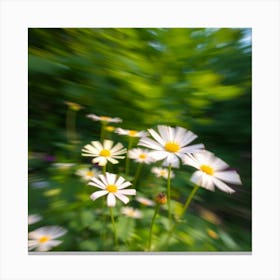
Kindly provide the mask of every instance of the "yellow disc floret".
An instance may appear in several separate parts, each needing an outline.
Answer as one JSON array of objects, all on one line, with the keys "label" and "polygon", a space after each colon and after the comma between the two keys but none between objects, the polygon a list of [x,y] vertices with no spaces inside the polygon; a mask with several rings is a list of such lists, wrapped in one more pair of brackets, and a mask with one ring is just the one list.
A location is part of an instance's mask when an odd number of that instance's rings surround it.
[{"label": "yellow disc floret", "polygon": [[100,151],[99,155],[105,157],[109,157],[111,154],[112,153],[108,150],[104,149]]},{"label": "yellow disc floret", "polygon": [[118,189],[116,185],[108,185],[106,188],[107,191],[111,193],[113,193],[117,192]]},{"label": "yellow disc floret", "polygon": [[86,176],[93,177],[94,176],[94,172],[90,171],[87,171]]},{"label": "yellow disc floret", "polygon": [[213,168],[207,165],[201,165],[200,168],[200,170],[209,175],[213,175],[214,173],[214,172]]},{"label": "yellow disc floret", "polygon": [[39,243],[44,243],[50,240],[50,237],[48,236],[41,236],[39,239]]},{"label": "yellow disc floret", "polygon": [[110,119],[110,117],[104,116],[100,116],[100,120],[106,122],[108,122]]},{"label": "yellow disc floret", "polygon": [[137,132],[138,131],[133,130],[129,130],[128,133],[128,135],[133,137],[136,136]]},{"label": "yellow disc floret", "polygon": [[147,155],[145,154],[140,154],[139,157],[141,159],[146,159],[147,157]]},{"label": "yellow disc floret", "polygon": [[166,151],[173,153],[177,153],[175,152],[179,151],[180,147],[177,143],[173,142],[167,142],[164,147]]}]

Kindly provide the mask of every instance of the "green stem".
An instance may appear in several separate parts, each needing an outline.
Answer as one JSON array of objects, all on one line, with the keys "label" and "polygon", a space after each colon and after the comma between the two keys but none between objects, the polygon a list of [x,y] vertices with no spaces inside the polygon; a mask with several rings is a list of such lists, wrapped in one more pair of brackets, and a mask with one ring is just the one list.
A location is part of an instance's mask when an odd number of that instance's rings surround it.
[{"label": "green stem", "polygon": [[125,163],[125,172],[128,176],[129,172],[129,167],[130,163],[128,155],[128,151],[132,148],[133,140],[133,138],[128,136],[129,138],[128,142],[128,146],[126,158]]},{"label": "green stem", "polygon": [[168,171],[167,188],[167,199],[168,209],[168,213],[169,225],[171,226],[172,221],[171,220],[171,171],[172,167],[170,164],[168,167]]},{"label": "green stem", "polygon": [[149,235],[148,248],[147,248],[149,252],[151,250],[152,238],[152,233],[155,220],[156,217],[159,209],[160,208],[160,204],[158,203],[156,206],[155,211],[153,216],[151,225]]},{"label": "green stem", "polygon": [[183,216],[187,211],[192,200],[195,194],[196,193],[200,186],[196,185],[195,186],[189,196],[185,203],[181,213],[177,221],[175,221],[171,229],[168,234],[166,242],[167,245],[169,241],[169,240],[173,233],[177,225],[177,224]]},{"label": "green stem", "polygon": [[139,163],[136,170],[135,175],[133,182],[133,183],[134,188],[136,185],[137,180],[138,182],[139,176],[140,175],[143,165],[143,163]]},{"label": "green stem", "polygon": [[102,144],[105,138],[105,134],[106,122],[101,121],[101,130],[100,137]]},{"label": "green stem", "polygon": [[102,171],[105,176],[106,172],[106,165],[102,166]]},{"label": "green stem", "polygon": [[117,235],[116,226],[113,213],[113,209],[112,207],[108,207],[110,208],[110,214],[113,227],[114,237],[114,242],[117,249],[118,247],[118,240]]}]

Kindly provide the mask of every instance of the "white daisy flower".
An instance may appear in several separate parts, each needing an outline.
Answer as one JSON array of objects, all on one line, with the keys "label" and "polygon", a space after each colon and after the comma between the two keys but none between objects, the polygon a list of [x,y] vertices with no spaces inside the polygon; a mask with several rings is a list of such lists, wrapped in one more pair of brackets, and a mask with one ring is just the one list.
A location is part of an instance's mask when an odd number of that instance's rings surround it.
[{"label": "white daisy flower", "polygon": [[133,208],[131,207],[122,207],[121,212],[123,214],[129,217],[133,218],[138,219],[143,217],[143,215],[141,211]]},{"label": "white daisy flower", "polygon": [[120,199],[126,205],[129,201],[128,197],[125,195],[136,195],[136,190],[134,189],[124,189],[126,188],[132,184],[124,179],[124,178],[120,176],[117,179],[117,175],[115,174],[110,173],[106,172],[105,176],[100,174],[98,178],[92,178],[90,182],[88,184],[96,187],[101,189],[103,190],[95,192],[90,196],[93,201],[102,196],[107,195],[107,203],[108,207],[114,207],[116,204],[116,198]]},{"label": "white daisy flower", "polygon": [[77,170],[75,174],[81,177],[83,180],[88,181],[93,177],[97,177],[100,173],[99,170],[98,170],[94,168],[90,169],[88,168],[81,168]]},{"label": "white daisy flower", "polygon": [[139,163],[142,163],[149,164],[155,161],[153,157],[150,156],[150,151],[148,150],[143,149],[139,148],[135,148],[133,149],[128,151],[128,157]]},{"label": "white daisy flower", "polygon": [[222,181],[233,184],[242,185],[240,177],[236,171],[232,170],[225,170],[229,167],[227,163],[218,158],[212,153],[208,151],[204,150],[189,156],[186,156],[184,160],[183,159],[184,164],[192,166],[198,169],[192,176],[191,179],[192,182],[200,186],[209,190],[214,191],[216,185],[220,190],[229,193],[234,193],[235,191]]},{"label": "white daisy flower", "polygon": [[122,122],[122,119],[118,118],[113,118],[106,116],[98,116],[94,114],[89,114],[86,116],[94,121],[99,121],[109,123],[118,123]]},{"label": "white daisy flower", "polygon": [[[155,174],[157,178],[158,177],[163,177],[164,179],[168,179],[168,169],[159,167],[153,167],[151,170],[151,172]],[[173,178],[175,176],[173,171],[171,171],[170,176],[170,178]]]},{"label": "white daisy flower", "polygon": [[170,166],[179,168],[179,158],[183,158],[185,154],[193,153],[198,151],[204,148],[204,144],[187,145],[198,137],[194,133],[181,127],[174,127],[160,125],[157,126],[159,133],[152,129],[148,129],[149,132],[153,139],[146,137],[140,139],[139,144],[140,146],[144,146],[153,150],[151,154],[157,161],[164,159],[163,166]]},{"label": "white daisy flower", "polygon": [[154,206],[155,204],[155,202],[149,199],[142,197],[136,196],[135,200],[142,204],[146,206]]},{"label": "white daisy flower", "polygon": [[126,135],[130,137],[144,137],[148,135],[145,131],[144,131],[128,130],[120,128],[116,128],[115,132],[121,135]]},{"label": "white daisy flower", "polygon": [[28,215],[28,225],[34,224],[35,223],[41,220],[42,218],[42,216],[37,214],[31,214],[33,215]]},{"label": "white daisy flower", "polygon": [[35,250],[38,251],[48,251],[53,247],[57,246],[63,242],[59,240],[54,240],[57,238],[63,235],[67,232],[64,228],[57,226],[46,226],[37,229],[33,231],[28,234],[29,239],[28,242],[28,246],[29,250],[37,249]]},{"label": "white daisy flower", "polygon": [[113,141],[109,140],[104,140],[103,144],[102,144],[98,141],[93,141],[89,144],[85,145],[83,149],[82,150],[82,156],[94,157],[93,158],[92,162],[94,163],[98,163],[101,167],[102,166],[106,165],[108,161],[112,163],[113,164],[117,164],[119,161],[115,159],[122,159],[126,156],[121,156],[121,155],[126,153],[126,149],[121,143],[117,143],[114,147],[113,145]]}]

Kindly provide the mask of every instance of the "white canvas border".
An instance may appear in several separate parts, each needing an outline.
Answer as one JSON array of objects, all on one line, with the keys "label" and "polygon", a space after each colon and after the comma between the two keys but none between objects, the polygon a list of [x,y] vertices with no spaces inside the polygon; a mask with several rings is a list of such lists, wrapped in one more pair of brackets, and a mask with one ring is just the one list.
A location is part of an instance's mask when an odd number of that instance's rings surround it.
[{"label": "white canvas border", "polygon": [[[1,213],[1,243],[0,276],[2,280],[15,279],[101,279],[192,279],[213,279],[217,280],[238,279],[280,279],[279,264],[279,220],[279,94],[279,1],[199,1],[26,1],[1,1],[1,200],[0,205]],[[253,27],[253,251],[252,255],[119,255],[28,255],[26,246],[27,236],[27,122],[28,118],[27,103],[27,27]]]}]

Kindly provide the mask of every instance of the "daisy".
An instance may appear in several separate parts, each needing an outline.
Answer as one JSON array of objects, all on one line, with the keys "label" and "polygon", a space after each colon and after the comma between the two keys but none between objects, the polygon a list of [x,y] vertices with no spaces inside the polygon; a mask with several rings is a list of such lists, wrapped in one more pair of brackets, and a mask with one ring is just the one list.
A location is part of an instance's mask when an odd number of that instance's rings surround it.
[{"label": "daisy", "polygon": [[[168,169],[159,167],[153,167],[151,170],[151,172],[155,174],[157,178],[158,177],[163,177],[164,179],[168,179]],[[171,171],[170,176],[170,178],[173,178],[174,177],[174,173],[175,172]]]},{"label": "daisy", "polygon": [[137,201],[142,204],[146,206],[154,206],[155,204],[155,202],[149,199],[142,197],[137,196],[135,199]]},{"label": "daisy", "polygon": [[128,197],[125,195],[136,195],[136,190],[134,189],[124,189],[133,184],[129,183],[131,182],[125,181],[124,177],[119,176],[118,179],[116,174],[114,174],[106,172],[105,176],[100,174],[98,178],[92,178],[90,182],[88,184],[92,186],[94,186],[102,190],[100,191],[95,192],[90,196],[93,201],[102,196],[107,195],[107,203],[108,207],[114,207],[116,204],[116,198],[120,199],[126,205],[129,201]]},{"label": "daisy", "polygon": [[125,154],[126,150],[121,143],[117,143],[114,147],[113,145],[113,141],[109,140],[104,140],[103,144],[102,144],[98,141],[93,141],[89,144],[85,145],[83,149],[82,150],[82,156],[94,157],[93,158],[92,163],[97,163],[101,166],[105,166],[109,160],[112,164],[117,164],[119,161],[115,159],[122,159],[126,156],[121,156],[121,154]]},{"label": "daisy", "polygon": [[164,159],[163,166],[170,166],[179,168],[179,158],[183,159],[184,155],[187,154],[196,152],[204,148],[204,144],[187,145],[198,137],[194,133],[181,127],[174,127],[160,125],[157,126],[159,133],[152,129],[147,129],[153,139],[146,137],[140,139],[139,144],[140,146],[144,146],[153,150],[151,154],[157,161]]},{"label": "daisy", "polygon": [[75,174],[81,177],[83,180],[88,181],[93,177],[97,177],[100,173],[97,169],[93,168],[92,169],[86,168],[80,168],[82,169],[78,169]]},{"label": "daisy", "polygon": [[128,157],[139,163],[142,163],[149,164],[153,162],[154,162],[154,157],[153,159],[150,155],[150,151],[143,149],[139,148],[135,148],[133,149],[128,151]]},{"label": "daisy", "polygon": [[120,128],[118,128],[114,131],[117,133],[121,135],[126,135],[130,137],[144,137],[148,135],[145,131],[144,131],[128,130]]},{"label": "daisy", "polygon": [[228,170],[229,167],[227,163],[218,158],[212,153],[208,151],[204,150],[196,153],[190,156],[186,156],[184,160],[184,164],[192,166],[198,169],[192,176],[191,179],[192,182],[200,186],[209,190],[214,191],[215,186],[221,190],[228,193],[232,193],[236,192],[223,182],[225,182],[240,185],[242,184],[239,176],[237,172],[233,170]]},{"label": "daisy", "polygon": [[41,220],[42,218],[40,215],[36,214],[31,214],[33,215],[28,215],[28,225],[34,224],[35,223]]},{"label": "daisy", "polygon": [[46,226],[37,229],[33,231],[28,234],[29,239],[28,242],[28,246],[29,250],[32,250],[36,248],[36,251],[48,251],[53,247],[57,246],[63,242],[59,240],[54,240],[57,238],[65,234],[67,231],[61,227],[57,226]]},{"label": "daisy", "polygon": [[89,114],[86,116],[94,121],[99,121],[107,123],[118,123],[122,122],[122,119],[118,118],[113,118],[106,116],[98,116],[94,114]]},{"label": "daisy", "polygon": [[133,218],[138,219],[143,217],[143,215],[141,211],[133,208],[131,207],[122,207],[121,212],[123,214],[129,217]]}]

